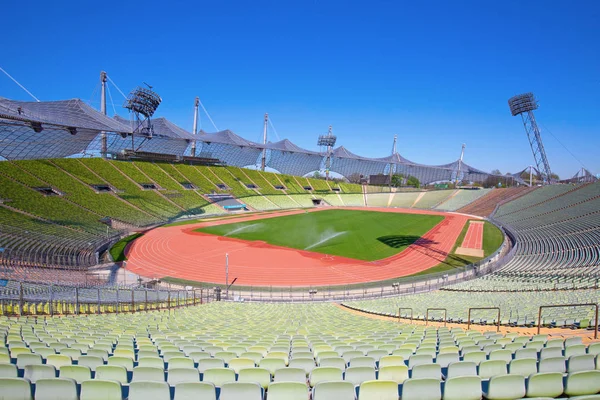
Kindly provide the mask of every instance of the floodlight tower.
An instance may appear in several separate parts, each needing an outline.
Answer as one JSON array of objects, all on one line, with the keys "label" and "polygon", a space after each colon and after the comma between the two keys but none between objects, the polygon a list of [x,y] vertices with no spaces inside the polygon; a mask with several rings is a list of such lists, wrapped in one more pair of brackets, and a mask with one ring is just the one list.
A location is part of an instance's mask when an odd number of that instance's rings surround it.
[{"label": "floodlight tower", "polygon": [[537,125],[533,111],[539,107],[537,101],[532,93],[525,93],[513,97],[508,100],[510,110],[513,116],[521,115],[522,121],[529,140],[532,151],[537,168],[539,176],[544,183],[552,183],[552,175],[550,167],[544,148],[540,131]]},{"label": "floodlight tower", "polygon": [[326,180],[329,180],[329,171],[331,164],[331,159],[332,149],[336,142],[337,138],[336,136],[332,134],[332,126],[330,125],[327,135],[320,135],[318,139],[318,146],[327,146],[326,161]]},{"label": "floodlight tower", "polygon": [[[106,89],[107,75],[105,71],[101,71],[100,75],[101,91],[101,105],[100,103],[101,110],[100,110],[102,114],[107,115],[106,100]],[[102,131],[101,134],[101,157],[105,158],[107,153],[107,136],[106,132]]]},{"label": "floodlight tower", "polygon": [[[265,113],[264,117],[263,138],[263,144],[266,145],[267,141],[267,137],[268,117],[268,113]],[[266,164],[266,147],[264,147],[262,152],[261,165],[261,169],[264,173],[265,170]]]},{"label": "floodlight tower", "polygon": [[[199,97],[196,97],[195,100],[194,110],[193,127],[193,132],[194,138],[197,134],[198,128],[199,104]],[[191,153],[192,157],[196,157],[196,139],[194,139],[192,143],[191,149]]]},{"label": "floodlight tower", "polygon": [[135,150],[134,145],[134,134],[137,133],[142,135],[149,139],[152,138],[153,129],[151,121],[152,116],[160,104],[162,100],[160,96],[156,92],[152,91],[152,87],[146,84],[149,88],[136,87],[128,96],[123,106],[128,109],[134,114],[134,119],[136,123],[132,133],[132,150]]}]

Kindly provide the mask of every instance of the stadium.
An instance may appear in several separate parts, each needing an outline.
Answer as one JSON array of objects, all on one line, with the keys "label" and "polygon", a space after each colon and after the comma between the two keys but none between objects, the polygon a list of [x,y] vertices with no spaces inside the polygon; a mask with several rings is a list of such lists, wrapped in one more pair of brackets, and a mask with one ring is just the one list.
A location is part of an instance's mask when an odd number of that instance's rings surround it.
[{"label": "stadium", "polygon": [[600,184],[598,172],[597,64],[598,5],[511,3],[493,4],[362,2],[189,2],[185,4],[109,2],[3,4],[5,37],[0,68],[0,400],[425,400],[600,399]]}]

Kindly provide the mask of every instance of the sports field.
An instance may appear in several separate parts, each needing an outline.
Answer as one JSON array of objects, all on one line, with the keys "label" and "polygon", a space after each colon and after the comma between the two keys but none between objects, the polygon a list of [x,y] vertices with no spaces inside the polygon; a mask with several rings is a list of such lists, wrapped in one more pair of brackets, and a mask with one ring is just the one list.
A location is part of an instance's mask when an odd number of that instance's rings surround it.
[{"label": "sports field", "polygon": [[251,241],[263,241],[269,244],[368,261],[383,259],[399,253],[417,240],[445,218],[443,216],[335,209],[316,212],[298,214],[254,221],[226,224],[202,228],[196,231]]}]

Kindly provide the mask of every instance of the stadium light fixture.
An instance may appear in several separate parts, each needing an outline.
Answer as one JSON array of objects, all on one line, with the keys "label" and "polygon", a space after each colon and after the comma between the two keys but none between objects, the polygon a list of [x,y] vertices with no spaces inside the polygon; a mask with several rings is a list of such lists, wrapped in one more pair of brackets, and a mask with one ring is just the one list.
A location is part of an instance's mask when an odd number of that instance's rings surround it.
[{"label": "stadium light fixture", "polygon": [[124,107],[136,113],[138,113],[148,118],[152,116],[162,101],[161,97],[155,92],[149,89],[137,87],[129,94],[124,104]]}]

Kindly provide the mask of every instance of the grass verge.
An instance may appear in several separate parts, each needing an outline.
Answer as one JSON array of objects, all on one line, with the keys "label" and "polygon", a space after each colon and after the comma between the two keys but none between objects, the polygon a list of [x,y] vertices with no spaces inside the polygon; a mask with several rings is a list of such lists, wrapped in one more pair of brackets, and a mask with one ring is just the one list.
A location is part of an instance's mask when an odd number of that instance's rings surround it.
[{"label": "grass verge", "polygon": [[144,234],[142,233],[137,233],[126,237],[120,240],[112,246],[109,251],[114,261],[117,262],[126,261],[127,259],[124,252],[125,248],[127,244],[140,237]]}]

